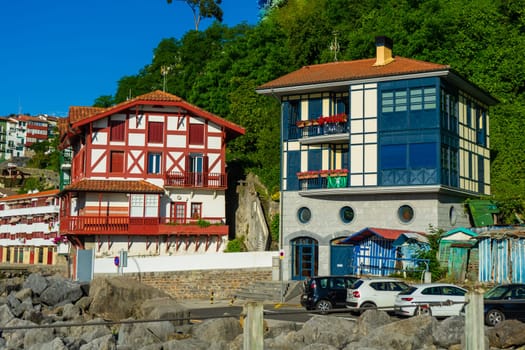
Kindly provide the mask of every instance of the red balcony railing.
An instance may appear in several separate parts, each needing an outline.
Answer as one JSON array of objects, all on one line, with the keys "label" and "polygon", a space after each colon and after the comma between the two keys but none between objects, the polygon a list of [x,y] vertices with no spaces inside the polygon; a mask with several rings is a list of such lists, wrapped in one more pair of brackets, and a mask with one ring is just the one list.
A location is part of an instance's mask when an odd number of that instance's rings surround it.
[{"label": "red balcony railing", "polygon": [[189,172],[170,172],[165,174],[165,185],[175,187],[193,187],[216,188],[227,188],[227,175],[223,173],[211,173]]},{"label": "red balcony railing", "polygon": [[113,217],[85,216],[72,216],[68,217],[62,217],[60,221],[60,231],[64,234],[133,234],[148,235],[177,233],[196,234],[228,234],[228,226],[224,224],[223,218],[213,217],[208,217],[197,219],[192,218],[140,217],[117,216]]}]

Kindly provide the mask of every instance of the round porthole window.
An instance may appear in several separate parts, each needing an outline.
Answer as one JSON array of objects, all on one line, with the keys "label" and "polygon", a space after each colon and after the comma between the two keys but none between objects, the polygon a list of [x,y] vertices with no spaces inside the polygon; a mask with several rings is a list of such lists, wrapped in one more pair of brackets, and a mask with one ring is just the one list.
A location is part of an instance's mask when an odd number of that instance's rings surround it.
[{"label": "round porthole window", "polygon": [[341,220],[345,223],[349,223],[353,221],[355,215],[354,211],[351,207],[347,206],[345,206],[340,209],[340,214]]},{"label": "round porthole window", "polygon": [[310,209],[306,207],[303,207],[298,210],[298,218],[301,223],[306,223],[310,221],[311,217],[311,213]]},{"label": "round porthole window", "polygon": [[452,225],[456,225],[457,219],[457,212],[454,206],[451,206],[449,213],[450,224]]},{"label": "round porthole window", "polygon": [[398,218],[404,223],[408,223],[413,220],[414,214],[413,208],[408,205],[402,205],[398,210]]}]

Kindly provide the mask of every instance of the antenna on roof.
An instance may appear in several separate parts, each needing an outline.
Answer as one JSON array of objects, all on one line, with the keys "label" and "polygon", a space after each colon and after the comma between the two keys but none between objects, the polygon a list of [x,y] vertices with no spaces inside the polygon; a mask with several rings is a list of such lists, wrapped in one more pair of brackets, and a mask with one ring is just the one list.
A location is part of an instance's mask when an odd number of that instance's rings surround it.
[{"label": "antenna on roof", "polygon": [[338,51],[339,53],[340,47],[340,46],[337,39],[338,33],[338,31],[333,31],[334,38],[330,45],[330,50],[334,52],[334,61],[338,61],[337,56]]},{"label": "antenna on roof", "polygon": [[170,71],[172,67],[171,66],[167,66],[163,65],[162,67],[161,65],[161,74],[163,77],[163,92],[166,92],[166,77],[169,72]]}]

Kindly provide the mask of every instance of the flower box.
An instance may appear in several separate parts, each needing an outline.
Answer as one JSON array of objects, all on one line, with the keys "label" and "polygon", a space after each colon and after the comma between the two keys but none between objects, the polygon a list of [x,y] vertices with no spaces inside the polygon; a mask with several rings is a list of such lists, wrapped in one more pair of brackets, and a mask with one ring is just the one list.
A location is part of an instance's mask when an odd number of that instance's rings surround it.
[{"label": "flower box", "polygon": [[318,177],[319,176],[319,172],[317,171],[307,171],[303,172],[299,172],[296,174],[299,180],[300,179],[313,179]]}]

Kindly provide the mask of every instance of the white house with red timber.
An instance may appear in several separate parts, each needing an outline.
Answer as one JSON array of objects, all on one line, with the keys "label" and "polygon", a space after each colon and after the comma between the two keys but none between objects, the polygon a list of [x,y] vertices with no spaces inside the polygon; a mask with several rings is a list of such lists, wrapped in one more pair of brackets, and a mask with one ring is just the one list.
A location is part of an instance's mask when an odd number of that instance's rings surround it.
[{"label": "white house with red timber", "polygon": [[131,256],[174,255],[220,252],[224,250],[228,237],[228,225],[226,221],[225,192],[227,187],[226,142],[244,134],[244,128],[197,107],[172,94],[155,91],[108,108],[82,107],[70,107],[67,123],[62,123],[62,149],[72,149],[71,167],[62,167],[63,171],[70,171],[70,183],[63,188],[60,194],[62,199],[60,233],[68,238],[75,249],[94,249],[96,257],[114,256],[123,249]]}]

